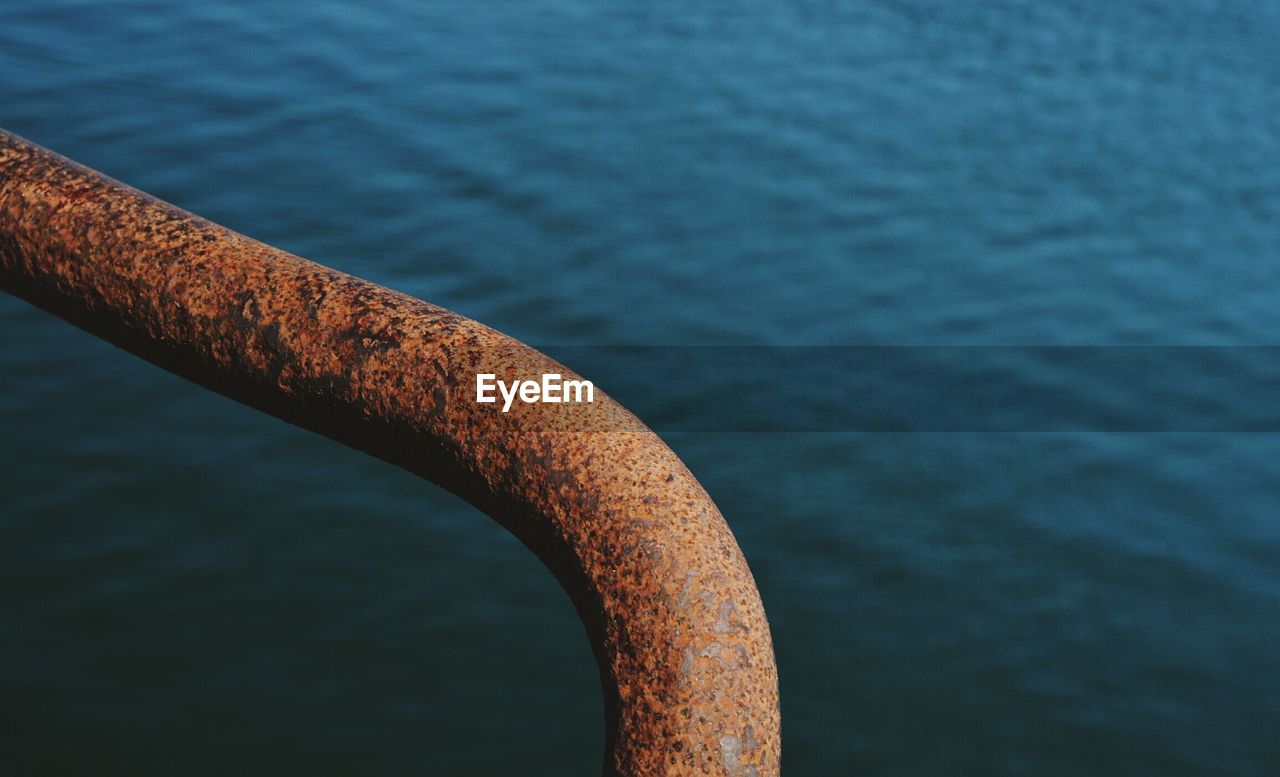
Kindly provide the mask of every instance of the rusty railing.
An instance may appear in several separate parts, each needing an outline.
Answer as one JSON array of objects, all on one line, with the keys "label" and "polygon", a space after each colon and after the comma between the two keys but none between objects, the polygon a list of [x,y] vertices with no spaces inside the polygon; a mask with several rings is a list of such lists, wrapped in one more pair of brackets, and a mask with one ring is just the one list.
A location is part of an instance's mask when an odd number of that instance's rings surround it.
[{"label": "rusty railing", "polygon": [[676,455],[639,421],[600,392],[566,425],[563,405],[516,404],[509,413],[473,400],[477,372],[519,377],[573,372],[512,338],[444,309],[288,254],[169,205],[0,129],[0,287],[191,381],[417,473],[464,497],[519,537],[556,574],[584,623],[601,673],[606,715],[605,775],[777,775],[780,737],[776,670],[765,613],[747,563],[714,503]]}]

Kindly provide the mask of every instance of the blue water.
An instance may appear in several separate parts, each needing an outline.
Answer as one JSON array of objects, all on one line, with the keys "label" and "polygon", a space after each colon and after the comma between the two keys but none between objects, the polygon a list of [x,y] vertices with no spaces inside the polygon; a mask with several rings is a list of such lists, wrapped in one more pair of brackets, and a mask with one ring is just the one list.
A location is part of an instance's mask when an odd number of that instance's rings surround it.
[{"label": "blue water", "polygon": [[[541,345],[1278,345],[1280,318],[1280,5],[1247,2],[869,3],[307,2],[127,3],[6,3],[0,27],[0,125],[163,198],[267,242],[448,307]],[[598,771],[603,732],[597,678],[570,603],[531,555],[486,518],[427,482],[195,388],[5,295],[0,315],[0,774],[590,774]],[[786,774],[1269,775],[1280,773],[1280,434],[1158,433],[1074,431],[916,433],[671,431],[666,436],[724,510],[753,566],[772,622],[781,674]],[[1070,388],[1083,397],[1103,390],[1082,372]],[[1107,385],[1109,407],[1143,403]]]}]

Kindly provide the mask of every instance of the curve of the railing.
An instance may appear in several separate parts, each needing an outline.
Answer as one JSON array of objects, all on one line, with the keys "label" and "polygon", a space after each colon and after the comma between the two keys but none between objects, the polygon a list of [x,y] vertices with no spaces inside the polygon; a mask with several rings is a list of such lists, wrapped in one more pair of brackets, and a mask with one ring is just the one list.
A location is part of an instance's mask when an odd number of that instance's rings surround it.
[{"label": "curve of the railing", "polygon": [[458,314],[275,249],[144,194],[0,129],[0,287],[191,381],[417,473],[464,497],[519,537],[555,573],[583,620],[601,673],[606,715],[605,775],[773,775],[779,772],[780,732],[776,667],[763,606],[745,559],[714,503],[676,455],[637,419],[598,390],[593,403],[572,406],[515,403],[509,411],[474,401],[477,373],[520,378],[573,373],[533,348]]}]

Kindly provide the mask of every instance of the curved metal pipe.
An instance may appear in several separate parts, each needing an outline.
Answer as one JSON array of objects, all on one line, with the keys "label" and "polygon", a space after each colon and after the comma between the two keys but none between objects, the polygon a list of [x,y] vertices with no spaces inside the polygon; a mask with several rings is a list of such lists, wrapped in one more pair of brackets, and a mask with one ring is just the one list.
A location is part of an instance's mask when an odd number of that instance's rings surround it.
[{"label": "curved metal pipe", "polygon": [[636,418],[601,393],[566,423],[565,405],[518,404],[508,412],[473,401],[477,372],[524,377],[571,371],[514,339],[458,314],[297,257],[213,224],[0,130],[0,287],[146,359],[218,392],[415,472],[464,497],[514,533],[547,564],[572,599],[587,631],[600,669],[606,710],[605,775],[776,775],[779,770],[780,736],[776,670],[765,613],[747,564],[716,506],[676,455]]}]

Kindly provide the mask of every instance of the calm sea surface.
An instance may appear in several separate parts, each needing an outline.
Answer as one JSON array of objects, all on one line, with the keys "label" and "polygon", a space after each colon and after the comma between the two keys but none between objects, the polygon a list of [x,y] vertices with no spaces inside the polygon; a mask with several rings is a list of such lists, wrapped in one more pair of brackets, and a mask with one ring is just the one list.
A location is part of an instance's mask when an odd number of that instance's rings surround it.
[{"label": "calm sea surface", "polygon": [[[1230,374],[1269,356],[1230,346],[1280,343],[1280,5],[1258,2],[567,2],[45,2],[6,4],[0,19],[0,125],[170,201],[272,244],[457,310],[541,346],[1197,346]],[[532,556],[488,519],[431,484],[185,383],[6,295],[0,301],[0,767],[3,775],[598,774],[603,729],[596,671],[568,600]],[[1181,428],[1173,421],[1152,432],[1077,429],[770,432],[672,427],[665,435],[724,510],[754,568],[773,625],[781,677],[788,775],[1277,775],[1280,756],[1280,433]],[[1074,370],[1065,388],[1124,415],[1149,401],[1104,371]],[[723,399],[683,387],[666,411],[694,419]],[[1224,401],[1214,374],[1172,375],[1180,391]],[[1025,359],[1015,378],[1029,385],[1064,380],[1048,359]]]}]

